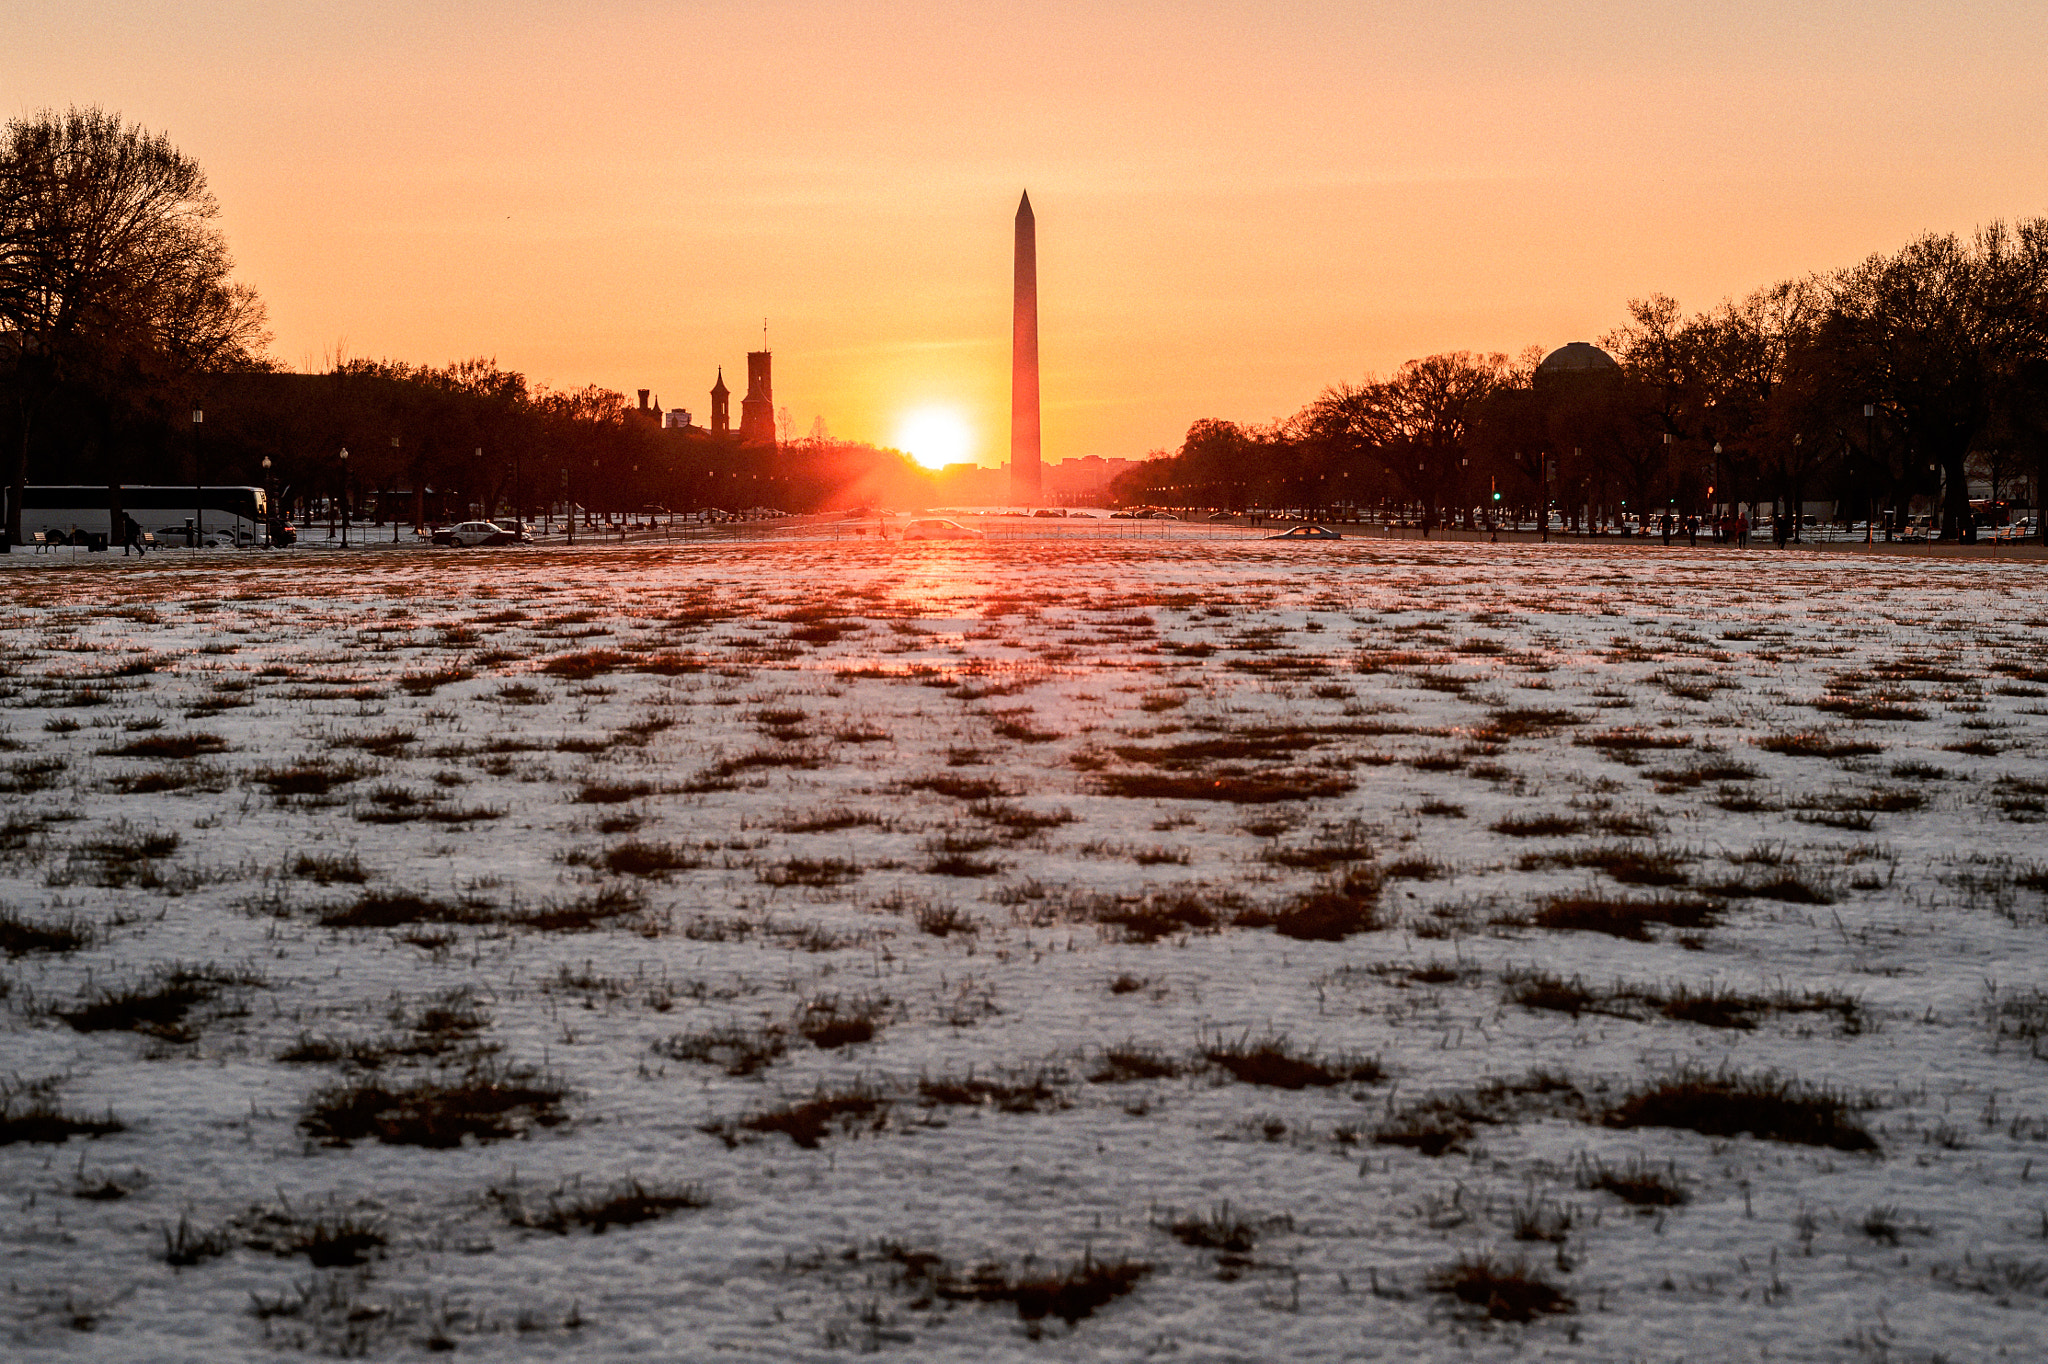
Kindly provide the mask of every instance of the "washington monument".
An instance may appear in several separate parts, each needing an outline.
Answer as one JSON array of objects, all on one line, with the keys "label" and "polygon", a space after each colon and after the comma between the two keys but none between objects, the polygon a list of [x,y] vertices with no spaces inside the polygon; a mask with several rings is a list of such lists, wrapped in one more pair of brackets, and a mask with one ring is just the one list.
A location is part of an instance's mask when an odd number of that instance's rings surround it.
[{"label": "washington monument", "polygon": [[1021,199],[1015,222],[1012,407],[1010,459],[1010,501],[1022,505],[1037,504],[1042,492],[1035,240],[1035,221],[1027,193]]}]

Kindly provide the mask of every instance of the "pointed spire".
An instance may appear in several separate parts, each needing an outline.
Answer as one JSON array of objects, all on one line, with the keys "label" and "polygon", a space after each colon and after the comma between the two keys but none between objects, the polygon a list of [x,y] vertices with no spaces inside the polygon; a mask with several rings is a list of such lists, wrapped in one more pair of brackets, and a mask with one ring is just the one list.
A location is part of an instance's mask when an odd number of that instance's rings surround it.
[{"label": "pointed spire", "polygon": [[723,381],[722,374],[722,365],[718,370],[716,381],[712,391],[714,394],[718,393],[729,392]]},{"label": "pointed spire", "polygon": [[1017,214],[1017,218],[1020,222],[1034,220],[1034,215],[1030,203],[1027,190],[1023,193]]}]

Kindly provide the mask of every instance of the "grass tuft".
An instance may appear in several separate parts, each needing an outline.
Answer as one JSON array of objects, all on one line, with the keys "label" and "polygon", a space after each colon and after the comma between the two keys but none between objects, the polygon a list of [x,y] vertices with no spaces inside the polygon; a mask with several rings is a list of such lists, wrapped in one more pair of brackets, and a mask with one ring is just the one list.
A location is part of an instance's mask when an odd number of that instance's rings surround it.
[{"label": "grass tuft", "polygon": [[1542,1315],[1574,1312],[1575,1302],[1566,1290],[1554,1284],[1523,1259],[1506,1260],[1483,1254],[1465,1256],[1433,1272],[1426,1281],[1429,1289],[1481,1310],[1492,1320],[1526,1323]]},{"label": "grass tuft", "polygon": [[1244,1036],[1234,1041],[1214,1043],[1203,1048],[1202,1057],[1241,1083],[1288,1090],[1332,1086],[1345,1083],[1375,1083],[1385,1078],[1385,1069],[1377,1056],[1351,1055],[1328,1056],[1295,1049],[1283,1035],[1254,1040]]},{"label": "grass tuft", "polygon": [[299,1125],[312,1137],[329,1145],[345,1146],[362,1140],[439,1149],[458,1147],[466,1141],[487,1142],[517,1136],[535,1126],[554,1126],[565,1120],[561,1107],[567,1087],[537,1072],[478,1067],[462,1075],[427,1077],[404,1084],[367,1080],[350,1081],[320,1090],[310,1098]]},{"label": "grass tuft", "polygon": [[1731,1070],[1710,1072],[1689,1067],[1631,1091],[1602,1115],[1602,1122],[1615,1128],[1666,1127],[1689,1130],[1718,1138],[1747,1133],[1757,1138],[1856,1152],[1879,1150],[1877,1141],[1851,1116],[1851,1102],[1842,1094],[1770,1072],[1748,1075]]}]

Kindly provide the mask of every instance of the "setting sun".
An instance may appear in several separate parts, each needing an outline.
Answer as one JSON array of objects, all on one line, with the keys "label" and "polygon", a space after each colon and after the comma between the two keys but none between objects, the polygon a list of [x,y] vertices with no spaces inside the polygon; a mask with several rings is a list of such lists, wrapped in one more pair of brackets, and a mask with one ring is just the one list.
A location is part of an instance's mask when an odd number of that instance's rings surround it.
[{"label": "setting sun", "polygon": [[894,444],[926,468],[937,469],[949,464],[966,462],[973,458],[975,446],[974,433],[965,418],[956,408],[929,406],[916,409],[904,415],[896,429]]}]

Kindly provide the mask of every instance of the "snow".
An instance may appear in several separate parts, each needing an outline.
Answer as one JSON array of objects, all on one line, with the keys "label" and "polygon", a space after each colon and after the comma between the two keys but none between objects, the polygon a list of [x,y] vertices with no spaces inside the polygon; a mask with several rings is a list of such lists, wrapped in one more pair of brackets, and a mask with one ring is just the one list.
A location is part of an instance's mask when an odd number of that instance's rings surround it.
[{"label": "snow", "polygon": [[[119,1134],[0,1146],[1,1339],[26,1358],[262,1360],[301,1349],[407,1357],[437,1340],[476,1358],[836,1359],[871,1349],[912,1359],[2037,1359],[2048,1296],[2048,1065],[1996,1010],[2042,988],[2048,647],[2033,565],[1698,550],[1351,540],[1313,548],[1171,529],[1154,535],[898,545],[802,538],[460,553],[399,549],[0,560],[1,905],[25,922],[86,921],[92,943],[4,962],[8,1102],[39,1081],[66,1114],[119,1118]],[[482,1011],[496,1063],[558,1077],[566,1122],[450,1149],[316,1142],[300,1124],[312,1093],[363,1071],[276,1059],[303,1038],[389,1039],[451,993]],[[1608,1099],[1684,1065],[1788,1076],[1853,1097],[1882,1154],[1590,1121]],[[1278,906],[1332,874],[1266,856],[1342,835],[1372,846],[1390,927],[1324,943],[1233,925],[1131,942],[1087,913],[1089,895],[1188,892],[1211,908]],[[975,1266],[1144,1260],[1151,1274],[1082,1321],[1031,1325],[1008,1305],[932,1300],[890,1248]],[[1503,976],[1533,969],[1587,985],[1853,997],[1861,1024],[1776,1012],[1746,1030],[1513,1004]],[[1711,928],[1625,938],[1499,924],[1557,894],[1675,895],[1778,868],[1832,903],[1730,897]],[[1163,750],[1264,732],[1296,735],[1294,752],[1191,763],[1348,779],[1345,795],[1253,805],[1109,795],[1106,775],[1165,771]],[[1529,1101],[1440,1157],[1371,1139],[1403,1104],[1541,1070],[1570,1078],[1588,1109]],[[187,1041],[72,1028],[54,1011],[177,965],[230,977]],[[593,1193],[624,1182],[701,1188],[707,1205],[595,1234],[513,1226],[501,1196]],[[1474,1253],[1527,1257],[1578,1306],[1519,1325],[1428,1290],[1431,1274]],[[1198,1052],[1271,1035],[1307,1052],[1379,1056],[1385,1080],[1288,1091],[1233,1082]],[[732,1123],[855,1082],[891,1099],[880,1130],[829,1133],[812,1150]],[[321,1269],[250,1242],[261,1213],[302,1222],[357,1216],[389,1241],[365,1267]],[[370,890],[476,902],[488,923],[347,930],[317,922]],[[749,1076],[662,1053],[656,1044],[724,1027],[781,1031],[786,1052]],[[1637,1159],[1677,1173],[1691,1202],[1645,1214],[1578,1182],[1582,1169]],[[926,1106],[919,1080],[1050,1080],[1064,1107]],[[611,888],[644,895],[645,910],[589,932],[540,932],[506,920]],[[1569,854],[1617,845],[1672,854],[1688,885],[1623,887]],[[1262,1228],[1245,1265],[1175,1239],[1163,1224],[1221,1208]],[[826,1051],[794,1031],[808,1003],[872,1004],[874,1039]],[[1130,1042],[1186,1063],[1177,1078],[1091,1083],[1101,1051]],[[654,878],[604,872],[603,855],[626,842],[674,845],[702,865]],[[999,785],[1001,805],[1074,818],[1016,837],[940,778]],[[225,751],[174,760],[107,753],[144,737],[217,735]],[[1881,747],[1836,759],[1769,750],[1757,741],[1813,732]],[[226,1253],[175,1269],[163,1255],[179,1224],[223,1234]],[[274,795],[266,775],[323,763],[343,776],[326,796]],[[1569,1210],[1563,1244],[1514,1240],[1516,1206]],[[174,832],[175,852],[122,865],[90,847]],[[1514,837],[1493,826],[1541,814],[1591,821],[1574,835]],[[1688,785],[1654,775],[1713,758],[1757,775]],[[375,1074],[388,1084],[449,1072],[447,1059],[392,1057]],[[1925,719],[1855,719],[1814,701],[1875,698]],[[1540,707],[1574,721],[1500,735],[1501,715]],[[368,881],[319,884],[306,868],[354,857]],[[126,790],[141,774],[211,775],[179,790]],[[918,913],[947,907],[975,931],[926,933]],[[928,870],[946,852],[998,867],[966,877]],[[1628,749],[1584,741],[1619,730],[1675,746]],[[595,804],[586,788],[635,783],[650,794]],[[106,1202],[73,1195],[107,1177],[131,1191]]]}]

